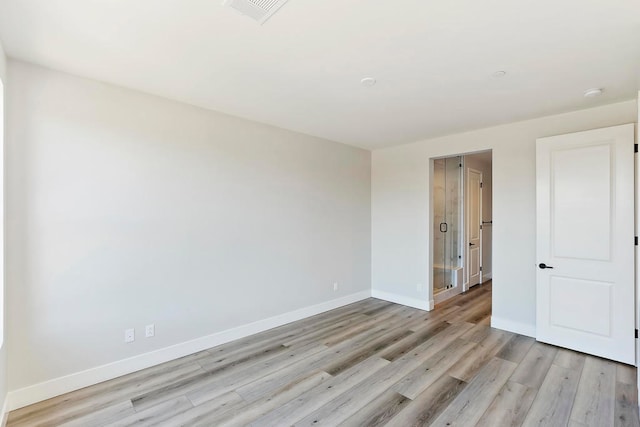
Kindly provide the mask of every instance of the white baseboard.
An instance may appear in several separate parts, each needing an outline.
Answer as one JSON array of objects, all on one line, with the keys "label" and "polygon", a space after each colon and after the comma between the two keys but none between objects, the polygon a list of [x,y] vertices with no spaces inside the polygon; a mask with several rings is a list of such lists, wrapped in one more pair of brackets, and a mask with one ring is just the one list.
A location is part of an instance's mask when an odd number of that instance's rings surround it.
[{"label": "white baseboard", "polygon": [[439,304],[440,303],[445,301],[446,300],[462,293],[463,287],[461,286],[457,286],[452,288],[440,291],[434,295],[434,302]]},{"label": "white baseboard", "polygon": [[491,327],[535,338],[536,336],[536,330],[535,325],[525,324],[525,323],[513,321],[493,316],[491,318]]},{"label": "white baseboard", "polygon": [[483,283],[489,280],[492,280],[492,272],[484,273],[483,271],[482,280],[483,278]]},{"label": "white baseboard", "polygon": [[204,350],[238,339],[261,332],[359,301],[371,297],[371,292],[367,290],[258,321],[147,353],[50,380],[20,389],[9,392],[5,405],[10,411],[63,394],[96,384]]},{"label": "white baseboard", "polygon": [[4,400],[0,414],[0,427],[5,427],[7,422],[9,411],[8,406],[9,402],[8,395],[6,395],[4,399]]},{"label": "white baseboard", "polygon": [[382,291],[376,290],[372,290],[371,295],[372,297],[395,303],[419,309],[427,311],[433,310],[434,306],[434,301],[432,300],[428,301],[404,296]]}]

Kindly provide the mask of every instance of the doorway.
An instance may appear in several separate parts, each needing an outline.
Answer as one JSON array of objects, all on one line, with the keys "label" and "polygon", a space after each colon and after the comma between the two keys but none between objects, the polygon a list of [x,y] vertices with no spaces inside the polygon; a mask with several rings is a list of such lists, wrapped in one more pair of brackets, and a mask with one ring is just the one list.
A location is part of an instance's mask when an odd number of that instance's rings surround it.
[{"label": "doorway", "polygon": [[476,286],[491,280],[492,230],[492,151],[481,152],[432,159],[432,261],[431,259],[433,299],[436,304]]}]

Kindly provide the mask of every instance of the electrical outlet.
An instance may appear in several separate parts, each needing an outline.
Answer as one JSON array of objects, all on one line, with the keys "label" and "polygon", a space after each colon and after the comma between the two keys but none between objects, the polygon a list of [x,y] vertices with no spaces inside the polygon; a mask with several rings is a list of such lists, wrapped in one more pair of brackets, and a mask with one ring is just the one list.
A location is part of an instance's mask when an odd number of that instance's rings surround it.
[{"label": "electrical outlet", "polygon": [[338,291],[338,288],[339,286],[337,282],[336,281],[333,285],[333,289],[334,291]]},{"label": "electrical outlet", "polygon": [[145,336],[146,338],[153,337],[155,334],[155,328],[154,324],[150,324],[145,327]]},{"label": "electrical outlet", "polygon": [[131,328],[132,329],[126,329],[125,332],[125,343],[130,343],[135,341],[135,329]]}]

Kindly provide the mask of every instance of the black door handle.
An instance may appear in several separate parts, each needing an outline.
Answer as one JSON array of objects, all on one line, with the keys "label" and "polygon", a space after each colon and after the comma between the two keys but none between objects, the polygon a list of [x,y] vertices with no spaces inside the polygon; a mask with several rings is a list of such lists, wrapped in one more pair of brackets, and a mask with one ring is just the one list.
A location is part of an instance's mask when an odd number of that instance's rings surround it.
[{"label": "black door handle", "polygon": [[541,263],[537,266],[541,269],[553,269],[554,267],[546,265],[545,263]]},{"label": "black door handle", "polygon": [[469,246],[475,246],[475,244],[471,243],[469,243]]}]

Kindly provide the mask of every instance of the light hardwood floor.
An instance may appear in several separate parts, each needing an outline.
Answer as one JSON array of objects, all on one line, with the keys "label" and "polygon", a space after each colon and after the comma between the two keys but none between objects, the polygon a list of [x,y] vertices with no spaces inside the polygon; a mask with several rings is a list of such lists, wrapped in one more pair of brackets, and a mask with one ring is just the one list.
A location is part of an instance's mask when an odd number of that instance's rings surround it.
[{"label": "light hardwood floor", "polygon": [[536,342],[530,338],[490,328],[491,284],[486,284],[443,303],[430,313],[374,299],[370,299],[201,352],[193,355],[11,412],[7,426],[193,426],[285,426],[289,425],[364,426],[384,425],[405,427],[426,425],[445,426],[639,426],[635,368]]}]

